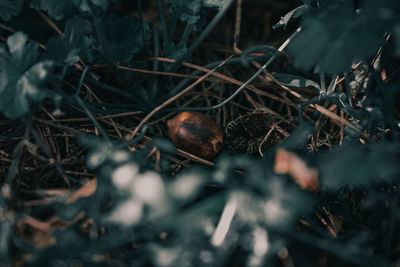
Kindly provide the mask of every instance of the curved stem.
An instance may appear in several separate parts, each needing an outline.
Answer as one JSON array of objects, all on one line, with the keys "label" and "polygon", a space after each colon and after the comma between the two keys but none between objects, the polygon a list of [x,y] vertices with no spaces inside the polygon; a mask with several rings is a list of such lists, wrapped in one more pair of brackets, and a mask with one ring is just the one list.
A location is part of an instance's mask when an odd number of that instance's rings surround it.
[{"label": "curved stem", "polygon": [[14,154],[15,154],[14,159],[11,164],[8,171],[6,181],[9,186],[11,186],[12,182],[13,179],[17,172],[18,167],[21,159],[24,145],[25,141],[28,137],[29,132],[28,129],[26,127],[24,137],[16,146]]},{"label": "curved stem", "polygon": [[188,39],[193,28],[193,24],[189,23],[187,23],[183,34],[181,38],[180,43],[184,44],[185,43],[186,43]]},{"label": "curved stem", "polygon": [[110,141],[109,137],[108,136],[100,124],[93,115],[82,100],[82,99],[75,95],[74,98],[78,105],[82,108],[98,130],[105,140]]},{"label": "curved stem", "polygon": [[151,55],[151,50],[146,41],[145,37],[144,22],[142,14],[142,0],[140,0],[137,2],[138,12],[139,20],[141,24],[141,28],[142,40],[144,44],[149,55]]},{"label": "curved stem", "polygon": [[249,63],[249,54],[257,52],[261,52],[265,51],[266,52],[277,53],[277,49],[271,46],[267,45],[261,45],[257,46],[254,46],[245,50],[244,49],[240,55],[241,62],[244,66],[248,67]]},{"label": "curved stem", "polygon": [[221,107],[232,100],[235,96],[236,96],[245,88],[272,63],[279,54],[279,53],[283,51],[286,46],[290,43],[290,41],[294,39],[297,34],[301,31],[301,26],[278,48],[277,53],[276,53],[261,67],[244,83],[228,98],[222,102],[216,105],[208,107],[189,107],[184,109],[187,110],[191,110],[204,111],[214,109]]},{"label": "curved stem", "polygon": [[169,41],[167,28],[165,18],[163,6],[163,1],[161,0],[159,0],[157,1],[158,5],[158,13],[160,18],[161,26],[162,26],[163,40],[164,43]]},{"label": "curved stem", "polygon": [[176,72],[177,70],[186,59],[190,57],[193,52],[202,42],[209,34],[214,28],[219,21],[220,21],[227,11],[231,4],[232,4],[233,0],[228,0],[225,4],[219,11],[217,14],[202,32],[199,36],[188,49],[185,54],[180,57],[174,64],[171,68],[170,72]]},{"label": "curved stem", "polygon": [[[169,94],[172,96],[173,95],[174,95],[180,91],[184,88],[190,83],[191,79],[183,79],[178,85],[173,88]],[[211,69],[223,62],[225,60],[220,60],[213,62],[203,66],[204,67],[202,68]],[[224,66],[227,65],[239,63],[243,62],[241,61],[243,60],[239,57],[235,57],[237,58],[233,58],[226,62]],[[249,57],[248,60],[251,61],[258,61],[264,58],[264,56],[258,56],[256,57]],[[188,75],[194,76],[197,76],[203,72],[202,70],[196,70],[192,72]]]},{"label": "curved stem", "polygon": [[[160,53],[159,39],[159,35],[158,30],[156,26],[154,26],[153,29],[153,39],[154,37],[153,44],[154,44],[153,51],[153,56],[158,57]],[[154,75],[153,77],[152,88],[151,90],[152,94],[151,93],[152,97],[157,95],[159,78],[158,75]],[[158,71],[159,67],[159,63],[158,61],[154,61],[153,63],[152,70],[154,71]]]},{"label": "curved stem", "polygon": [[75,94],[77,96],[79,96],[82,86],[84,80],[87,72],[88,70],[88,66],[85,66],[85,67],[82,73],[78,86],[77,90]]}]

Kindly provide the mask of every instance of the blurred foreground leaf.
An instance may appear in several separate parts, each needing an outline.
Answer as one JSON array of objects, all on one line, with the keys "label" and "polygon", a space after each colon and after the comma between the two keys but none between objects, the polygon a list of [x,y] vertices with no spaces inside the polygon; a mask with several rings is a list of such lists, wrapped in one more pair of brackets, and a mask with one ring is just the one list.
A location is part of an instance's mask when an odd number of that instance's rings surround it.
[{"label": "blurred foreground leaf", "polygon": [[104,23],[104,28],[105,36],[107,43],[107,49],[109,52],[112,59],[123,62],[128,62],[139,52],[146,47],[146,43],[149,39],[151,35],[149,33],[149,26],[147,23],[136,21],[132,16],[120,17],[122,18],[112,17],[108,18]]},{"label": "blurred foreground leaf", "polygon": [[353,62],[367,58],[377,52],[379,45],[383,43],[383,37],[386,32],[390,32],[395,22],[400,19],[399,13],[395,11],[400,8],[400,2],[395,0],[386,1],[370,0],[364,2],[360,10],[356,11],[350,1],[332,1],[324,5],[318,9],[311,9],[303,15],[303,19],[302,24],[303,30],[289,46],[289,52],[293,55],[295,65],[305,69],[309,69],[318,63],[323,71],[331,74],[340,73],[348,70]]},{"label": "blurred foreground leaf", "polygon": [[343,147],[339,147],[321,157],[319,167],[321,174],[322,185],[331,190],[336,190],[343,186],[352,185],[358,186],[371,184],[375,181],[379,181],[390,182],[397,178],[400,173],[400,169],[398,165],[399,159],[399,146],[388,143],[377,143],[368,145],[358,145]]},{"label": "blurred foreground leaf", "polygon": [[0,0],[0,16],[3,20],[7,21],[11,19],[12,17],[17,15],[21,12],[23,5],[24,1],[22,0]]},{"label": "blurred foreground leaf", "polygon": [[7,46],[0,45],[0,109],[7,118],[14,119],[20,117],[29,111],[32,102],[40,102],[48,95],[48,91],[44,84],[52,64],[50,61],[37,61],[39,55],[38,48],[38,44],[34,43],[28,42],[28,38],[23,32],[17,32],[7,38]]},{"label": "blurred foreground leaf", "polygon": [[40,9],[47,12],[50,17],[56,20],[60,20],[66,17],[69,17],[75,13],[74,11],[74,7],[71,0],[35,0],[31,1],[30,6],[37,9]]},{"label": "blurred foreground leaf", "polygon": [[63,35],[55,37],[50,38],[46,45],[47,49],[45,56],[59,63],[64,64],[70,66],[77,62],[80,58],[79,54],[85,45],[85,38],[92,30],[92,25],[88,20],[79,18],[73,18],[67,22]]}]

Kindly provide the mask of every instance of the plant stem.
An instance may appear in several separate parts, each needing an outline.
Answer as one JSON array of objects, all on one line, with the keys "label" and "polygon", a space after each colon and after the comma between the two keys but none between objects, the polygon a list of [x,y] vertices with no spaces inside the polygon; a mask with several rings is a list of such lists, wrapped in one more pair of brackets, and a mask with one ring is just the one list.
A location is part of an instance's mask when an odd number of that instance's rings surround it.
[{"label": "plant stem", "polygon": [[183,62],[187,60],[192,54],[194,51],[210,33],[225,14],[230,6],[232,4],[233,0],[228,0],[225,4],[219,11],[217,14],[207,26],[201,33],[199,36],[188,49],[185,54],[180,57],[173,65],[170,70],[172,72],[176,72]]}]

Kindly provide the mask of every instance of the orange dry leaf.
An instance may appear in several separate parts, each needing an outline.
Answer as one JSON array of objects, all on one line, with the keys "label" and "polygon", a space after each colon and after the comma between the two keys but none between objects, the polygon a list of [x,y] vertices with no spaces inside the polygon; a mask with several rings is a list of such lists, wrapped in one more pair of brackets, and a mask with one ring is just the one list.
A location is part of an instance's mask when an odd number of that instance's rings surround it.
[{"label": "orange dry leaf", "polygon": [[[85,212],[81,212],[71,221],[64,221],[57,216],[53,216],[44,221],[28,216],[17,222],[14,225],[16,231],[25,242],[33,243],[38,248],[48,247],[54,245],[56,241],[52,234],[54,230],[64,228],[74,224],[85,216]],[[94,194],[97,188],[97,179],[92,179],[73,192],[66,190],[49,190],[43,191],[40,193],[52,196],[66,196],[66,203],[69,204],[74,202],[81,198],[89,197]],[[39,204],[44,205],[49,204],[57,198],[51,197],[41,200]]]},{"label": "orange dry leaf", "polygon": [[16,231],[24,242],[33,243],[36,247],[41,248],[49,247],[55,245],[57,241],[52,234],[56,229],[62,229],[73,225],[85,216],[85,212],[81,212],[71,221],[65,221],[61,219],[57,216],[53,216],[49,218],[45,221],[39,220],[31,216],[27,216],[15,223],[14,227]]},{"label": "orange dry leaf", "polygon": [[65,203],[69,203],[68,204],[75,202],[77,200],[82,197],[88,197],[92,195],[93,195],[97,188],[97,178],[95,178],[87,182],[81,187],[69,196]]},{"label": "orange dry leaf", "polygon": [[298,184],[304,189],[316,192],[319,191],[318,176],[318,172],[316,169],[307,167],[306,163],[299,157],[295,153],[289,152],[282,148],[277,150],[276,155],[274,169],[276,173],[281,174],[287,174],[291,176],[295,181]]},{"label": "orange dry leaf", "polygon": [[39,200],[29,201],[25,203],[28,207],[31,206],[44,205],[53,203],[57,198],[62,197],[66,199],[66,203],[69,204],[74,202],[81,198],[89,197],[94,194],[97,188],[97,178],[93,178],[95,179],[90,180],[84,184],[78,189],[74,191],[63,189],[57,189],[37,190],[36,193],[45,197]]},{"label": "orange dry leaf", "polygon": [[21,239],[27,242],[35,244],[38,248],[42,248],[51,246],[55,244],[56,242],[54,238],[51,234],[51,225],[47,222],[40,221],[32,217],[28,216],[22,220],[16,223],[15,228],[16,232],[20,235]]}]

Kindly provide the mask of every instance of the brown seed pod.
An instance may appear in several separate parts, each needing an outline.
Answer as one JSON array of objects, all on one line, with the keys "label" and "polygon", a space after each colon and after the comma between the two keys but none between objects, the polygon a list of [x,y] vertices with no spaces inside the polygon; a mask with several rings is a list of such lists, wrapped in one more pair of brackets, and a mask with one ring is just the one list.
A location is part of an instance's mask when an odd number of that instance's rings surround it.
[{"label": "brown seed pod", "polygon": [[221,132],[217,124],[210,120],[205,116],[197,112],[185,111],[180,113],[170,120],[167,121],[167,127],[169,136],[173,143],[180,149],[209,160],[213,159],[218,153],[222,147],[223,137]]}]

